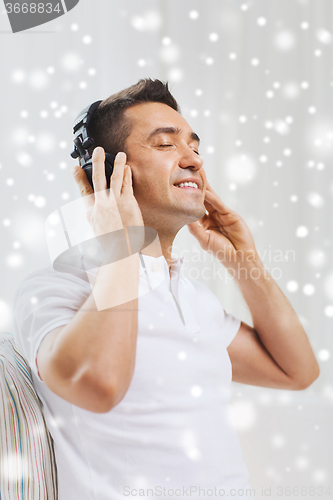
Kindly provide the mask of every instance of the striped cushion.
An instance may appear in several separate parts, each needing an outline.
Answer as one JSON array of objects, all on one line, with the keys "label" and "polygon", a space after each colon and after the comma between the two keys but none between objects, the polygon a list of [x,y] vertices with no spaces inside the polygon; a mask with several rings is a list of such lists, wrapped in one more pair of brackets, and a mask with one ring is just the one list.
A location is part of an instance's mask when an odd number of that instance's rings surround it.
[{"label": "striped cushion", "polygon": [[15,345],[13,335],[6,333],[0,333],[0,473],[0,500],[57,500],[57,492],[56,469],[53,447],[53,442],[45,423],[41,408],[41,404],[33,386],[29,367]]}]

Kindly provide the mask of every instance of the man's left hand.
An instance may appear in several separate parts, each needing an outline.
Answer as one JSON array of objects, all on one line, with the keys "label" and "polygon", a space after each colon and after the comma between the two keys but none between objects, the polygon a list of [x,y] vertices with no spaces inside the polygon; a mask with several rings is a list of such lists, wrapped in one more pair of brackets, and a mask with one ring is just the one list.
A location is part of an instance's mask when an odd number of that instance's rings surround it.
[{"label": "man's left hand", "polygon": [[212,254],[224,265],[236,264],[245,260],[249,260],[246,258],[251,255],[251,260],[258,256],[253,237],[245,221],[234,211],[227,207],[207,182],[204,204],[208,212],[198,221],[187,225],[189,230],[196,238],[203,249]]}]

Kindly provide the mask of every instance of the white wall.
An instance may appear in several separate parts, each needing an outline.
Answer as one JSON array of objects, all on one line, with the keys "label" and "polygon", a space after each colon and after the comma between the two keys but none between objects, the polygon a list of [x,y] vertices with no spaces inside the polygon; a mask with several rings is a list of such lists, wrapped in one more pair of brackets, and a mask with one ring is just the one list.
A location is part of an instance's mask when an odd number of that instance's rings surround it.
[{"label": "white wall", "polygon": [[[328,0],[254,0],[250,1],[130,0],[81,0],[78,6],[65,16],[31,31],[12,35],[6,15],[0,15],[1,101],[1,218],[1,249],[0,329],[11,329],[10,311],[14,292],[22,278],[48,260],[43,221],[55,209],[79,195],[71,176],[72,121],[81,108],[98,99],[102,99],[144,77],[168,80],[187,120],[202,139],[201,149],[209,182],[225,202],[245,219],[253,234],[258,249],[268,269],[281,274],[277,282],[299,315],[321,366],[321,376],[309,389],[296,393],[279,391],[233,384],[233,402],[239,414],[239,430],[245,458],[254,487],[296,484],[328,486],[332,473],[329,451],[332,444],[331,416],[333,395],[332,376],[332,315],[327,307],[333,304],[332,222],[332,150],[333,132],[332,109],[333,76],[332,71],[332,3]],[[198,271],[198,278],[206,282],[218,296],[227,311],[251,324],[251,316],[235,284],[218,278],[218,264],[205,259],[201,250],[201,263],[186,262],[187,273]],[[175,240],[175,251],[200,250],[194,239],[184,227]],[[291,250],[295,258],[277,263],[275,257]],[[307,226],[307,237],[297,237],[297,228]],[[207,265],[214,277],[206,281],[202,271]],[[302,288],[309,284],[314,286],[314,293],[308,296]],[[290,292],[289,281],[298,283],[298,291]]]}]

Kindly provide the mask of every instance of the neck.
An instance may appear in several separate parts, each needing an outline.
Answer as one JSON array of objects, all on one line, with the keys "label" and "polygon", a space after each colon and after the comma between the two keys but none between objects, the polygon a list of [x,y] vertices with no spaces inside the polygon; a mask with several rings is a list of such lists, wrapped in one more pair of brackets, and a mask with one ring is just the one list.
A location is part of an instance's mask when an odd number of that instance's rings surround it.
[{"label": "neck", "polygon": [[170,274],[170,268],[172,260],[171,257],[173,241],[175,236],[168,235],[160,231],[158,234],[158,238],[156,237],[154,241],[148,246],[141,251],[142,254],[150,256],[157,258],[163,255],[166,260],[169,270]]}]

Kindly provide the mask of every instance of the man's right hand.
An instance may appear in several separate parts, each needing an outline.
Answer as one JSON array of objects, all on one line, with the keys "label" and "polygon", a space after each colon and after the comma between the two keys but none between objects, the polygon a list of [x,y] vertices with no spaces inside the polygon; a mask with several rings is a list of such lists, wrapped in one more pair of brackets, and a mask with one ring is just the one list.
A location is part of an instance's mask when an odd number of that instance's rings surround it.
[{"label": "man's right hand", "polygon": [[72,171],[76,182],[85,203],[87,219],[91,225],[96,237],[122,229],[128,226],[144,226],[141,210],[133,193],[132,178],[132,172],[130,166],[126,164],[126,154],[122,152],[118,153],[115,160],[113,172],[110,181],[110,189],[107,189],[107,183],[105,173],[105,153],[103,147],[96,147],[93,153],[92,160],[93,165],[92,178],[94,190],[92,188],[83,169],[79,166],[75,166]]},{"label": "man's right hand", "polygon": [[[50,332],[43,340],[37,353],[37,366],[41,378],[51,391],[67,401],[87,410],[100,413],[109,411],[120,402],[127,392],[133,376],[135,364],[138,319],[139,256],[135,252],[127,258],[120,259],[110,265],[102,265],[97,273],[92,292],[68,323]],[[73,171],[87,210],[87,217],[97,238],[103,234],[113,232],[131,226],[144,226],[141,212],[133,193],[130,167],[125,169],[126,155],[117,156],[111,180],[110,190],[106,190],[106,182],[104,161],[105,155],[103,150],[93,155],[93,181],[95,192],[93,191],[84,171],[79,166]]]}]

